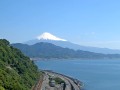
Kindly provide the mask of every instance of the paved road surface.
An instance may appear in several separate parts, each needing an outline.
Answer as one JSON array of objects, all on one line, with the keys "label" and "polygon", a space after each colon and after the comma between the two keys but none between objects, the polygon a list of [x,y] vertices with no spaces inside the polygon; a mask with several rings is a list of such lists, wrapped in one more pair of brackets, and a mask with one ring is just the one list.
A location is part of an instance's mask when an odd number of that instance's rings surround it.
[{"label": "paved road surface", "polygon": [[49,86],[49,77],[50,73],[49,76],[47,72],[44,76],[43,82],[42,85],[41,90],[62,90],[62,87],[59,85],[57,85],[54,87]]},{"label": "paved road surface", "polygon": [[64,77],[58,74],[52,73],[50,72],[46,72],[50,75],[56,77],[58,77],[65,81],[66,85],[66,86],[65,90],[71,90],[71,85],[69,81]]},{"label": "paved road surface", "polygon": [[46,71],[44,72],[46,73],[45,78],[46,80],[43,81],[42,89],[40,90],[63,90],[62,86],[61,89],[59,85],[57,89],[55,88],[57,87],[53,88],[53,87],[49,89],[44,89],[46,85],[46,83],[47,83],[47,87],[50,87],[48,86],[49,84],[47,82],[50,80],[48,78],[50,77],[48,75],[56,77],[58,77],[64,80],[66,84],[66,86],[65,90],[80,90],[79,86],[75,84],[73,80],[63,75],[52,72]]}]

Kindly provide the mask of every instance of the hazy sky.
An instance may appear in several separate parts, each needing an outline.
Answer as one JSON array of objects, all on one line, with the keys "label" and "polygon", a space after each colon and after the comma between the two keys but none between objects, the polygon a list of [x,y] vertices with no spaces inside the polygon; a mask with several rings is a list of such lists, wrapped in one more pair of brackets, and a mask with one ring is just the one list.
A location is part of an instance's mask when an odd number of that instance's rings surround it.
[{"label": "hazy sky", "polygon": [[0,0],[0,38],[4,38],[9,39],[11,43],[28,41],[35,38],[39,35],[44,32],[48,32],[59,37],[66,39],[69,41],[83,45],[89,46],[104,47],[119,49],[120,49],[120,0]]}]

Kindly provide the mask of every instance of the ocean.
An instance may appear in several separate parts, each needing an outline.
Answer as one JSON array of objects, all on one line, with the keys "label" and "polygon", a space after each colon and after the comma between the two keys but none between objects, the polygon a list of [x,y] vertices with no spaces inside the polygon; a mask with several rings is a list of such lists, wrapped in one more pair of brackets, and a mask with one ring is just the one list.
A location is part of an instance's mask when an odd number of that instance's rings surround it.
[{"label": "ocean", "polygon": [[35,61],[35,63],[39,68],[40,69],[47,70],[51,70],[62,74],[67,75],[71,77],[75,78],[83,82],[84,84],[84,85],[83,89],[86,90],[120,90],[120,60],[85,60],[77,59],[71,60],[73,59],[67,60],[56,60],[52,59],[54,60],[47,60]]}]

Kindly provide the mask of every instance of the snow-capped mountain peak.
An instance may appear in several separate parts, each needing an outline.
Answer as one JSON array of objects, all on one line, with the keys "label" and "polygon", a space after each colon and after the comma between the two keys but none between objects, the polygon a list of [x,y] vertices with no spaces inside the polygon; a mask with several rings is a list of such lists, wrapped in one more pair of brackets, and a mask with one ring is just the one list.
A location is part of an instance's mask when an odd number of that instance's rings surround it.
[{"label": "snow-capped mountain peak", "polygon": [[59,38],[47,32],[44,33],[37,37],[38,40],[49,40],[62,41],[67,41],[67,40]]}]

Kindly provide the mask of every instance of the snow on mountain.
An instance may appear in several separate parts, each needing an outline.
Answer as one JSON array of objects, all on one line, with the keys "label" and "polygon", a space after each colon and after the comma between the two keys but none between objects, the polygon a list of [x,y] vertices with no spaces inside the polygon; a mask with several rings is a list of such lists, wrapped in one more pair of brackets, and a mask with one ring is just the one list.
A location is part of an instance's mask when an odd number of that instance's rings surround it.
[{"label": "snow on mountain", "polygon": [[92,47],[88,46],[84,46],[76,44],[75,44],[64,39],[59,38],[47,32],[46,32],[42,34],[35,39],[27,41],[28,42],[24,42],[24,44],[33,45],[40,42],[45,42],[52,43],[52,44],[66,48],[68,48],[76,50],[80,50],[93,52],[97,53],[110,54],[120,54],[120,50],[116,50],[105,48]]},{"label": "snow on mountain", "polygon": [[68,41],[64,39],[62,39],[51,34],[47,32],[44,33],[36,38],[39,40],[49,40],[62,41]]}]

